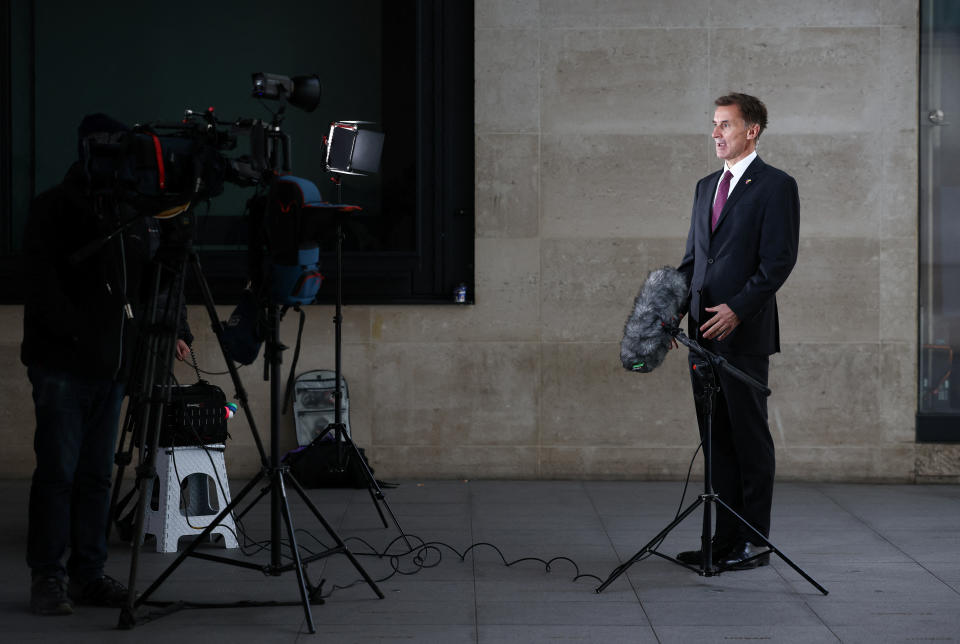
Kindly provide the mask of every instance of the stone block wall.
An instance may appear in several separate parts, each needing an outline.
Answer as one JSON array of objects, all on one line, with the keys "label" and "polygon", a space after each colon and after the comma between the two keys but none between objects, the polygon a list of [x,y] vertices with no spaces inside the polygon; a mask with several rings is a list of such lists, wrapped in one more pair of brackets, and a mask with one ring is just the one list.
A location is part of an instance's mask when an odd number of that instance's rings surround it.
[{"label": "stone block wall", "polygon": [[[799,264],[780,294],[783,352],[772,358],[770,420],[778,455],[778,476],[785,479],[898,481],[955,476],[956,454],[913,443],[916,400],[918,10],[915,3],[892,0],[811,0],[801,3],[753,0],[476,0],[476,304],[472,306],[345,306],[344,370],[350,386],[351,427],[382,478],[680,478],[698,442],[684,356],[677,351],[653,374],[629,374],[619,366],[619,341],[634,295],[651,269],[680,262],[696,180],[718,168],[710,137],[714,97],[733,89],[754,94],[766,101],[771,121],[758,149],[766,161],[795,175],[801,189],[801,241]],[[0,378],[4,476],[27,476],[32,468],[30,391],[17,358],[21,310],[0,307],[0,357],[8,367]],[[304,370],[333,366],[332,309],[311,306],[300,364]],[[259,461],[244,420],[237,417],[227,460],[231,476],[253,473]],[[262,434],[268,432],[268,392],[258,365],[242,371]],[[191,309],[199,357],[209,371],[223,369],[200,307]],[[280,426],[285,448],[294,445],[293,421],[288,415]],[[296,324],[288,319],[282,332],[292,347]],[[220,376],[212,378],[232,394],[232,386]]]}]

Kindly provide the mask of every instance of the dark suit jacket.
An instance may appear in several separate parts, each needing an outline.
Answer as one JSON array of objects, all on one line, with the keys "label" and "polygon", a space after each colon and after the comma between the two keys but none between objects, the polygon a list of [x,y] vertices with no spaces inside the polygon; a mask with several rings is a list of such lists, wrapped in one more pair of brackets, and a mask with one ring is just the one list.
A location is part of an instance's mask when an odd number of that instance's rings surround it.
[{"label": "dark suit jacket", "polygon": [[797,182],[786,173],[765,163],[758,156],[748,167],[726,202],[715,231],[711,232],[711,213],[715,192],[722,172],[718,171],[700,180],[697,185],[685,255],[678,269],[690,284],[689,313],[689,336],[698,338],[697,327],[714,314],[705,312],[704,308],[726,303],[741,320],[738,326],[723,342],[709,342],[709,348],[717,352],[757,355],[769,355],[780,350],[776,292],[786,280],[797,260],[799,231],[799,200]]}]

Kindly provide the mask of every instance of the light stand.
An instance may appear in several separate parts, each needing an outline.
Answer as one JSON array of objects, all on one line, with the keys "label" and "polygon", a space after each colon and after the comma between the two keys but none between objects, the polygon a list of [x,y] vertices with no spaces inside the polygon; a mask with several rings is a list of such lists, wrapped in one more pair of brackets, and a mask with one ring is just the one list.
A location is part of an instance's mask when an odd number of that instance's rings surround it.
[{"label": "light stand", "polygon": [[[335,314],[333,320],[335,327],[335,379],[334,402],[334,423],[327,425],[310,444],[317,444],[332,432],[337,446],[337,466],[342,470],[346,468],[346,459],[345,446],[351,450],[354,457],[363,470],[367,483],[367,488],[384,528],[389,526],[380,505],[382,504],[389,514],[393,523],[409,548],[413,551],[413,547],[386,499],[382,489],[346,428],[343,418],[342,363],[342,244],[344,239],[343,222],[350,211],[345,209],[352,207],[347,206],[335,212],[337,225],[336,232],[336,264],[337,268]],[[331,179],[337,187],[337,203],[341,203],[342,197],[341,179],[336,176]]]},{"label": "light stand", "polygon": [[[595,592],[600,593],[635,563],[651,555],[655,555],[681,565],[705,577],[717,575],[729,569],[722,566],[717,566],[713,560],[713,542],[712,538],[713,504],[728,512],[760,542],[770,549],[743,561],[748,562],[772,551],[824,595],[828,594],[827,590],[794,563],[765,536],[715,494],[712,484],[712,418],[715,396],[720,390],[717,380],[718,373],[722,370],[727,374],[769,396],[771,392],[769,388],[735,367],[724,358],[705,349],[695,341],[688,338],[677,326],[665,326],[666,331],[703,360],[692,367],[703,382],[706,418],[705,428],[702,441],[704,458],[704,492],[649,542],[627,561],[614,569]],[[670,532],[703,504],[703,517],[701,539],[702,558],[700,567],[692,566],[660,552],[656,549]]]}]

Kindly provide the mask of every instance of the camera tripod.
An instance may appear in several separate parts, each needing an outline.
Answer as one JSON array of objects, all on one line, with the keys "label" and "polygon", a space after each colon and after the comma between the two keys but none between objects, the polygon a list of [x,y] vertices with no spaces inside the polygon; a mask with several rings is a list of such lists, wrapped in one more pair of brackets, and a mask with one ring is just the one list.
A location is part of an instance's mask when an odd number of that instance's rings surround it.
[{"label": "camera tripod", "polygon": [[[714,506],[730,514],[760,543],[770,549],[743,561],[748,562],[771,552],[779,557],[824,595],[828,594],[827,590],[793,562],[764,535],[720,498],[713,488],[712,481],[712,418],[715,398],[720,389],[717,376],[722,371],[743,383],[769,396],[772,390],[732,365],[724,358],[705,349],[694,340],[689,339],[676,325],[665,327],[666,331],[700,358],[693,366],[696,375],[702,379],[706,418],[702,440],[704,463],[704,492],[659,533],[627,561],[614,569],[595,592],[600,593],[635,563],[651,555],[655,555],[673,562],[706,577],[717,575],[730,569],[716,563],[713,559],[712,527]],[[701,540],[702,559],[699,567],[693,566],[656,550],[669,533],[702,505],[703,509]]]},{"label": "camera tripod", "polygon": [[[166,313],[161,321],[157,305],[162,269],[158,268],[154,283],[154,296],[148,308],[145,348],[141,354],[138,392],[131,396],[134,429],[138,434],[138,442],[146,452],[136,470],[139,495],[135,522],[127,601],[120,614],[118,628],[131,629],[137,624],[136,609],[146,604],[153,594],[188,556],[250,569],[274,577],[292,570],[296,573],[300,598],[309,632],[316,633],[311,608],[311,603],[323,603],[319,596],[320,586],[312,586],[306,574],[306,564],[337,554],[345,555],[372,590],[383,600],[384,595],[280,459],[279,423],[280,407],[280,363],[284,347],[279,340],[279,305],[267,304],[267,322],[270,334],[266,342],[265,357],[270,367],[271,391],[270,452],[268,456],[260,437],[237,369],[224,345],[222,325],[217,314],[209,287],[203,275],[196,252],[188,241],[175,249],[170,264],[173,280]],[[178,313],[184,302],[184,286],[188,264],[199,284],[203,301],[260,457],[261,469],[155,580],[139,596],[136,589],[141,535],[144,527],[145,513],[156,472],[156,460],[164,406],[170,403],[174,346],[176,339],[176,324],[170,324],[170,305]],[[265,565],[199,552],[195,550],[226,517],[260,485],[264,485],[237,517],[241,518],[270,493],[270,562]],[[300,555],[287,495],[287,483],[297,493],[336,545],[307,557]],[[245,606],[277,606],[280,602],[244,602]],[[284,553],[282,527],[286,528],[289,553]],[[123,463],[122,444],[117,463]],[[284,563],[284,554],[293,561]]]}]

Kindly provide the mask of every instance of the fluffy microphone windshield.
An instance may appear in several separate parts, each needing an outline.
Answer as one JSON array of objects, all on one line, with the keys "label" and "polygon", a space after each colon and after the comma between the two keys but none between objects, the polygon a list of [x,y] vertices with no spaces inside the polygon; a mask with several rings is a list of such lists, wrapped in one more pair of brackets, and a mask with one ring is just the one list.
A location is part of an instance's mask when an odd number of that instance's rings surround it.
[{"label": "fluffy microphone windshield", "polygon": [[664,323],[674,324],[688,294],[688,287],[685,277],[673,267],[664,267],[651,272],[635,300],[633,309],[625,324],[624,335],[621,345],[621,361],[624,368],[631,371],[650,372],[661,364],[671,346],[672,336],[664,330]]}]

